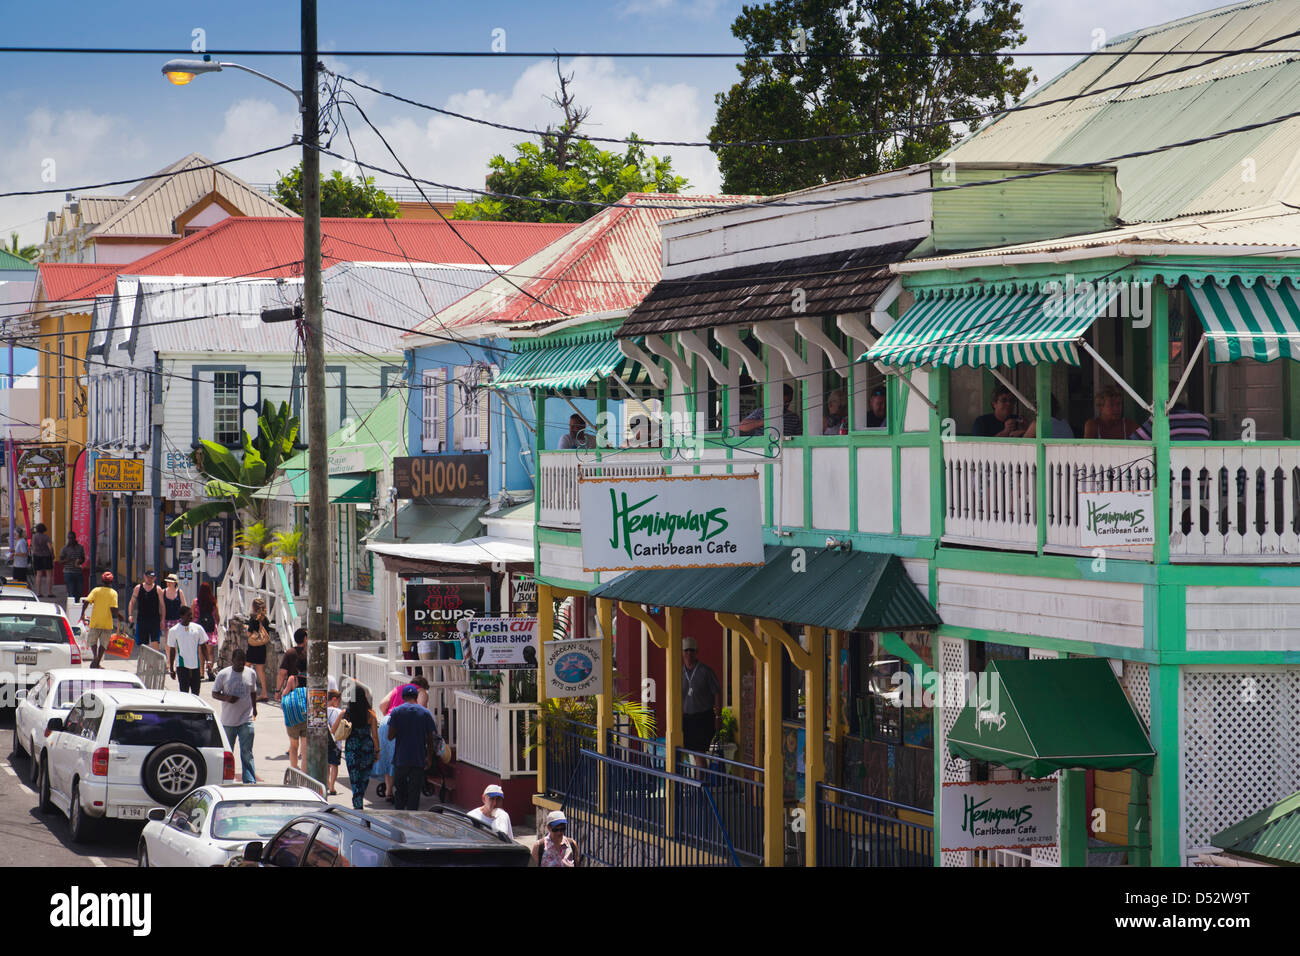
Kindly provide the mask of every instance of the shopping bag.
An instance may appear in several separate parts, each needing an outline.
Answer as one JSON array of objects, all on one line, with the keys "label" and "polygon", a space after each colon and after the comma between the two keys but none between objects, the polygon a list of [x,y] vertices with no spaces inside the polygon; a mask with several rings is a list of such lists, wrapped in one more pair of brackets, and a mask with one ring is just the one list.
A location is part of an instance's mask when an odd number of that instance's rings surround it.
[{"label": "shopping bag", "polygon": [[135,644],[134,638],[123,632],[115,632],[110,638],[105,652],[106,656],[128,659],[132,656]]}]

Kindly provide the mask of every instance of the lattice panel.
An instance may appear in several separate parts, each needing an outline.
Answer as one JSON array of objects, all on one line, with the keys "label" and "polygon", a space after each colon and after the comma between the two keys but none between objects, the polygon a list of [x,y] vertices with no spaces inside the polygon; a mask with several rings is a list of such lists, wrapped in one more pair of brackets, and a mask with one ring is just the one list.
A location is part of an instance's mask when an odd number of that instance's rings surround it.
[{"label": "lattice panel", "polygon": [[[968,647],[965,641],[949,638],[939,638],[939,668],[943,676],[943,707],[941,711],[940,760],[942,769],[941,782],[961,782],[971,779],[971,767],[969,761],[954,759],[949,755],[946,744],[947,736],[964,705],[964,700],[955,701],[949,700],[949,687],[966,686],[962,680],[970,670]],[[941,865],[945,867],[967,867],[972,865],[970,852],[957,852],[941,853]],[[949,682],[949,674],[954,676],[955,681]]]},{"label": "lattice panel", "polygon": [[1182,679],[1183,848],[1185,858],[1189,851],[1207,847],[1211,836],[1271,803],[1300,789],[1300,668],[1259,668],[1221,672],[1184,669]]},{"label": "lattice panel", "polygon": [[[1034,848],[1029,851],[1033,866],[1060,867],[1060,849],[1059,845],[1060,835],[1060,807],[1059,802],[1060,796],[1058,788],[1058,819],[1057,846],[1045,848]],[[1029,660],[1042,659],[1055,659],[1060,656],[1059,652],[1045,649],[1029,648]],[[1059,782],[1060,776],[1059,772],[1050,776]]]},{"label": "lattice panel", "polygon": [[1149,733],[1151,722],[1150,718],[1151,702],[1148,664],[1126,660],[1123,665],[1124,671],[1120,683],[1126,692],[1145,728]]}]

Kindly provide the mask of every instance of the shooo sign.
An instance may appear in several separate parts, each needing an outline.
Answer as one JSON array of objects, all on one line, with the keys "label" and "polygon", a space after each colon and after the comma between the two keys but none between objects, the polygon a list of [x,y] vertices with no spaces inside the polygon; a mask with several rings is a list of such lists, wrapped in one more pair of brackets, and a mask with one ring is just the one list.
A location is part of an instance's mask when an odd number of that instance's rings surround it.
[{"label": "shooo sign", "polygon": [[1120,492],[1080,492],[1078,497],[1079,543],[1082,548],[1154,544],[1154,510],[1152,493],[1148,491],[1124,491]]},{"label": "shooo sign", "polygon": [[584,571],[610,571],[762,565],[764,560],[758,474],[582,479],[579,492]]}]

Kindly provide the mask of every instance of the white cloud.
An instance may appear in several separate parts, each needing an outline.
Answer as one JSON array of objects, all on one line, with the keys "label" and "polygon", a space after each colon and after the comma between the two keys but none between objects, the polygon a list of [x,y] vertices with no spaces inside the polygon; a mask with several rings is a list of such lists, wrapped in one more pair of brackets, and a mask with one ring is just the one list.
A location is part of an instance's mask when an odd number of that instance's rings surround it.
[{"label": "white cloud", "polygon": [[724,0],[628,0],[618,8],[621,16],[657,16],[668,15],[698,20],[710,19],[724,4]]}]

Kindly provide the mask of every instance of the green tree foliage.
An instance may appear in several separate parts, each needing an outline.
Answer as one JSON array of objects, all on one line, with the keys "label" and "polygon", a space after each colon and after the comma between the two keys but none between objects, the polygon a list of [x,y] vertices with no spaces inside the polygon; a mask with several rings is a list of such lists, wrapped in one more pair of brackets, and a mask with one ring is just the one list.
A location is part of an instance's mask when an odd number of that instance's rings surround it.
[{"label": "green tree foliage", "polygon": [[10,237],[10,246],[7,251],[30,262],[35,262],[39,258],[41,250],[38,245],[20,245],[19,233],[15,232],[11,232]]},{"label": "green tree foliage", "polygon": [[[396,201],[374,186],[374,177],[348,178],[336,169],[328,177],[321,175],[321,217],[344,218],[372,218],[391,219],[400,218],[400,210]],[[276,200],[299,215],[303,210],[301,177],[303,168],[300,163],[287,173],[281,173],[274,188]]]},{"label": "green tree foliage", "polygon": [[242,456],[237,457],[229,448],[205,439],[193,456],[200,473],[209,479],[204,490],[213,500],[189,509],[168,526],[167,534],[175,536],[220,515],[234,511],[246,527],[262,523],[267,499],[255,497],[256,493],[274,480],[282,462],[291,456],[299,428],[299,417],[290,415],[288,403],[283,401],[277,409],[269,400],[264,402],[255,439],[242,430]]},{"label": "green tree foliage", "polygon": [[[742,80],[715,98],[719,110],[709,137],[715,141],[786,139],[913,126],[925,128],[811,143],[765,147],[715,147],[727,192],[773,194],[926,161],[952,145],[962,131],[944,123],[1010,104],[1026,89],[1031,70],[1014,68],[1010,57],[962,55],[1010,49],[1024,42],[1018,1],[1002,0],[775,0],[764,5],[744,6],[731,32],[745,43],[747,57],[738,67]],[[879,52],[879,57],[849,57],[845,54]],[[786,51],[770,58],[758,53]]]},{"label": "green tree foliage", "polygon": [[[516,158],[508,161],[501,153],[491,158],[485,187],[492,192],[539,198],[603,203],[616,202],[630,192],[677,193],[688,186],[687,180],[673,173],[671,159],[648,155],[633,133],[627,138],[633,140],[623,152],[606,151],[576,135],[591,110],[577,106],[569,85],[573,78],[560,72],[557,58],[558,93],[549,100],[562,111],[565,120],[557,126],[548,126],[540,145],[529,142],[515,144]],[[598,211],[589,206],[545,203],[484,197],[472,203],[458,202],[451,219],[544,222],[582,222]]]}]

